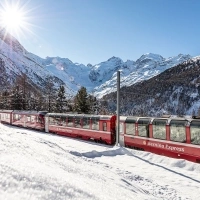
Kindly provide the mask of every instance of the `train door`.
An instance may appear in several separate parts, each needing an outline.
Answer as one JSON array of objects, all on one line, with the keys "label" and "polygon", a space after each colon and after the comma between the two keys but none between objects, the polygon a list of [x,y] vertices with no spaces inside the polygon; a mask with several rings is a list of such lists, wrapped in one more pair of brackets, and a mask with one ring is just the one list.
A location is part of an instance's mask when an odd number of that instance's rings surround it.
[{"label": "train door", "polygon": [[49,118],[48,113],[47,116],[46,114],[44,118],[45,120],[44,119],[45,124],[45,132],[49,132]]},{"label": "train door", "polygon": [[119,142],[120,146],[124,146],[125,145],[124,140],[124,133],[125,135],[124,128],[124,122],[120,122],[119,133]]},{"label": "train door", "polygon": [[120,116],[119,131],[119,143],[121,146],[125,146],[125,138],[124,140],[125,134],[125,128],[124,123],[126,119],[126,117],[122,116]]}]

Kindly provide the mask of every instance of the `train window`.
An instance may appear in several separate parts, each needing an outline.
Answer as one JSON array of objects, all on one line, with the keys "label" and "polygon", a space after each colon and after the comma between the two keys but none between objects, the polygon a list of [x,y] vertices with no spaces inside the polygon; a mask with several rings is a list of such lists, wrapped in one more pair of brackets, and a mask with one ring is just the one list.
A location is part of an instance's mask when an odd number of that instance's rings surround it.
[{"label": "train window", "polygon": [[149,127],[147,123],[147,125],[143,124],[138,124],[138,135],[142,137],[148,137],[149,135],[149,129],[148,131]]},{"label": "train window", "polygon": [[149,125],[150,119],[139,119],[138,122],[138,135],[142,137],[149,137]]},{"label": "train window", "polygon": [[179,121],[178,120],[170,122],[170,139],[171,141],[180,142],[184,142],[182,143],[186,142],[186,134],[185,125],[186,121]]},{"label": "train window", "polygon": [[75,126],[73,124],[73,117],[68,117],[68,118],[67,122],[68,120],[67,126],[71,127]]},{"label": "train window", "polygon": [[95,130],[99,130],[99,119],[97,118],[92,118],[92,129]]},{"label": "train window", "polygon": [[90,118],[86,117],[85,116],[82,120],[84,130],[85,129],[89,129],[90,127]]},{"label": "train window", "polygon": [[27,116],[27,122],[30,122],[31,121],[31,117],[29,116]]},{"label": "train window", "polygon": [[126,125],[126,134],[131,135],[135,135],[135,124],[129,123],[124,124]]},{"label": "train window", "polygon": [[153,123],[153,138],[158,139],[166,139],[166,120],[154,120]]},{"label": "train window", "polygon": [[107,131],[107,123],[105,122],[103,122],[103,131]]},{"label": "train window", "polygon": [[35,116],[31,116],[31,122],[33,123],[35,120]]},{"label": "train window", "polygon": [[8,114],[6,114],[6,119],[10,119],[10,115]]},{"label": "train window", "polygon": [[55,125],[55,120],[53,116],[51,117],[49,117],[49,124],[51,125]]},{"label": "train window", "polygon": [[76,118],[75,117],[74,122],[75,127],[80,128],[81,126],[81,118]]},{"label": "train window", "polygon": [[18,119],[17,114],[14,114],[14,120],[17,120]]},{"label": "train window", "polygon": [[200,123],[196,122],[196,123],[191,122],[190,129],[191,139],[191,143],[196,145],[200,145]]},{"label": "train window", "polygon": [[66,117],[62,116],[61,119],[61,126],[66,126]]}]

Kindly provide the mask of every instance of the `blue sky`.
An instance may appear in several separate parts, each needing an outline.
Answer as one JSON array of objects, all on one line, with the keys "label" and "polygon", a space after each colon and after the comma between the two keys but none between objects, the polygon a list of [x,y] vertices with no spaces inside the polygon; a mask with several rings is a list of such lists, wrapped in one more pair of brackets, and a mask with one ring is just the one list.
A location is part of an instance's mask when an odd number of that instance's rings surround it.
[{"label": "blue sky", "polygon": [[44,58],[47,56],[68,58],[74,62],[86,64],[97,64],[108,59],[113,56],[119,57],[125,61],[138,59],[142,54],[149,53],[154,53],[159,54],[166,58],[177,55],[180,53],[187,54],[194,56],[200,55],[200,30],[199,26],[200,14],[200,0],[56,0],[29,0],[25,7],[29,11],[26,15],[30,17],[28,20],[33,25],[31,28],[32,33],[26,32],[19,37],[21,44],[29,51]]}]

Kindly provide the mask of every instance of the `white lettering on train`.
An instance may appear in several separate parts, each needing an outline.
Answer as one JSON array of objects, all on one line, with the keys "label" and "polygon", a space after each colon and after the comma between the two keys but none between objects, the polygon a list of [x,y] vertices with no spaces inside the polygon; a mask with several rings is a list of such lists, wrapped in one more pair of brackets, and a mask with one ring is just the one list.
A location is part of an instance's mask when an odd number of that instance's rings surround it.
[{"label": "white lettering on train", "polygon": [[147,145],[150,146],[158,148],[166,149],[172,151],[176,151],[183,152],[186,150],[184,148],[180,147],[173,146],[166,144],[165,145],[160,143],[158,143],[148,142]]}]

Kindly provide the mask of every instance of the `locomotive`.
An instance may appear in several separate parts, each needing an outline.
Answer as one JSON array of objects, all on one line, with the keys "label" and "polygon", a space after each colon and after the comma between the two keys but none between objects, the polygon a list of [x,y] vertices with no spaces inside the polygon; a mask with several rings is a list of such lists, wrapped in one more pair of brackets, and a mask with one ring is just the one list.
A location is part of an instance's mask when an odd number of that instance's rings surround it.
[{"label": "locomotive", "polygon": [[[167,116],[158,118],[154,117],[121,116],[120,115],[119,130],[119,145],[126,147],[146,151],[165,156],[182,159],[185,159],[193,162],[200,163],[200,119],[180,117],[171,117]],[[22,127],[29,128],[55,134],[86,140],[92,140],[96,142],[104,143],[110,145],[114,145],[116,141],[116,115],[97,115],[81,114],[59,113],[50,113],[43,111],[29,111],[7,110],[0,110],[0,122]]]}]

